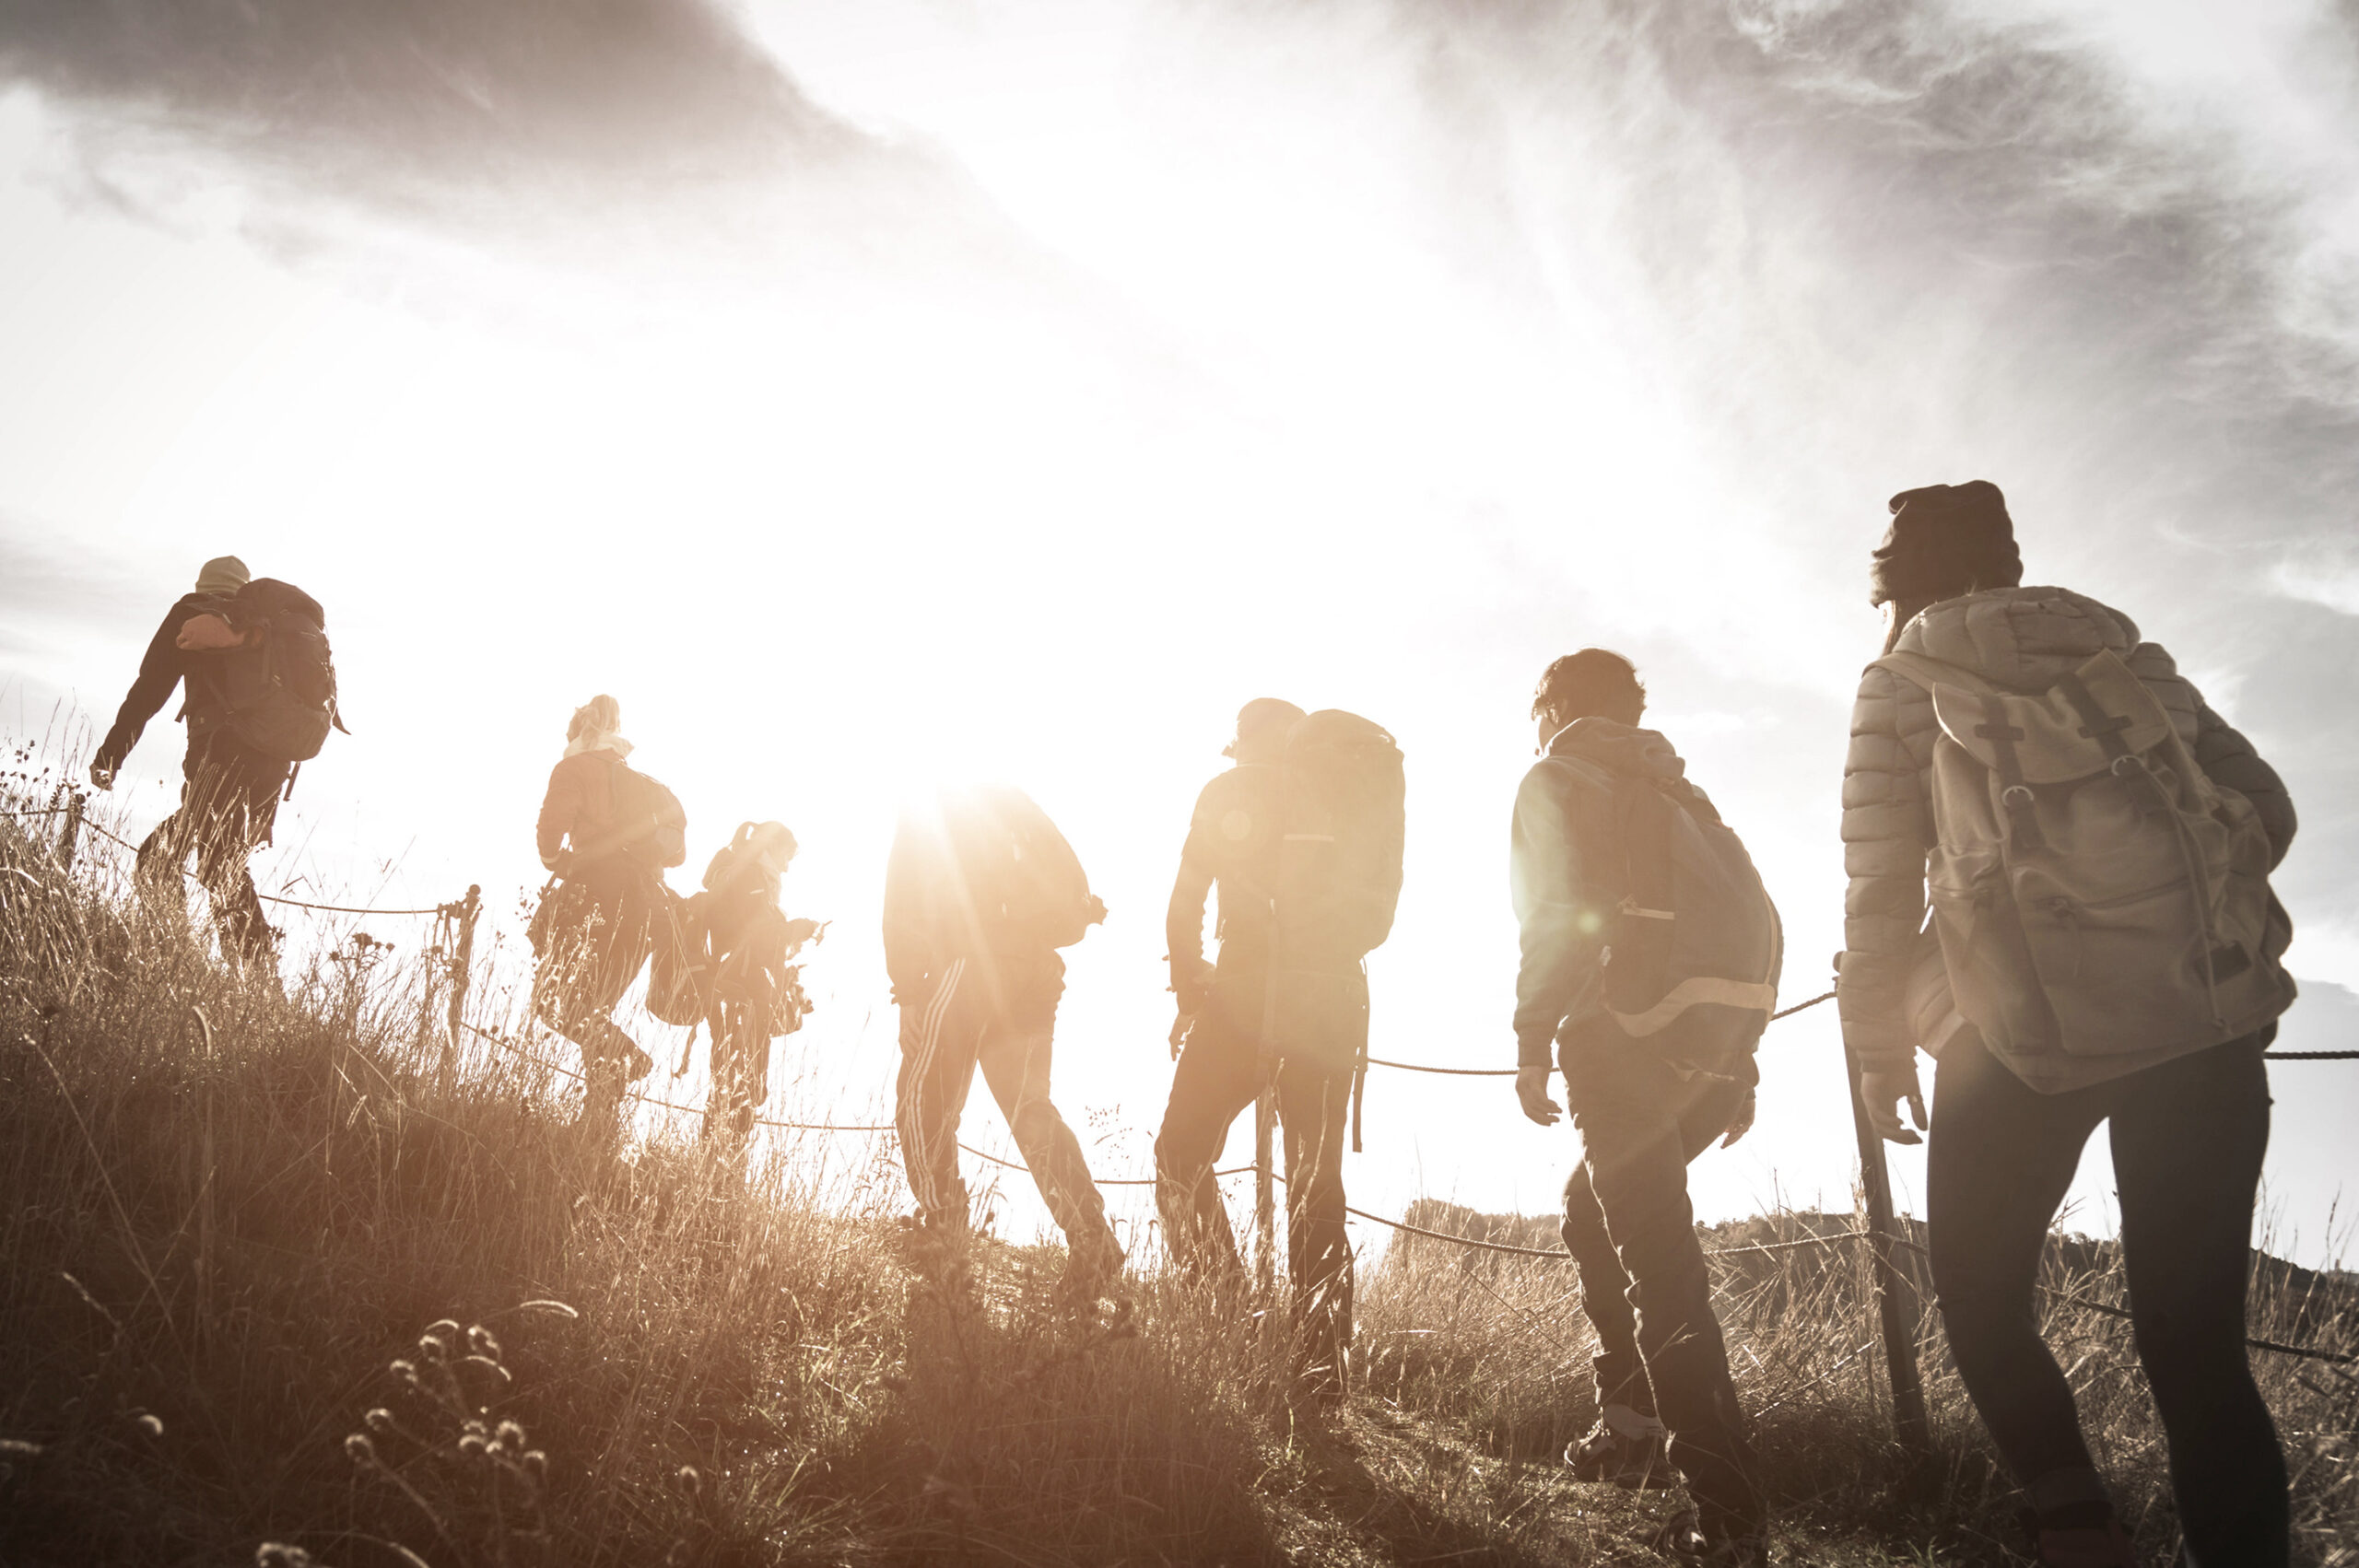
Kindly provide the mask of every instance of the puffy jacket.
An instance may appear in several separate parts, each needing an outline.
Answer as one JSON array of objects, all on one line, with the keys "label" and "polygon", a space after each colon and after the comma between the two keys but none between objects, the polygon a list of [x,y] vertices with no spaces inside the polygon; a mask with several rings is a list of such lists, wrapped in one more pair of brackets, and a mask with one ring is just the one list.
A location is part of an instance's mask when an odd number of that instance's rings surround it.
[{"label": "puffy jacket", "polygon": [[[1924,952],[1927,855],[1933,842],[1930,768],[1939,728],[1929,692],[1872,664],[1863,673],[1853,710],[1842,798],[1847,872],[1846,948],[1839,964],[1838,1002],[1846,1041],[1868,1071],[1900,1071],[1909,1067],[1919,1040],[1908,1016],[1910,971]],[[2130,617],[2083,595],[2055,587],[2023,587],[1978,592],[1931,605],[1905,628],[1895,647],[1967,668],[2003,688],[2037,694],[2100,651],[2111,649],[2152,689],[2212,781],[2248,798],[2271,839],[2273,860],[2282,860],[2296,831],[2295,812],[2283,781],[2246,739],[2210,708],[2160,645],[2142,641]]]}]

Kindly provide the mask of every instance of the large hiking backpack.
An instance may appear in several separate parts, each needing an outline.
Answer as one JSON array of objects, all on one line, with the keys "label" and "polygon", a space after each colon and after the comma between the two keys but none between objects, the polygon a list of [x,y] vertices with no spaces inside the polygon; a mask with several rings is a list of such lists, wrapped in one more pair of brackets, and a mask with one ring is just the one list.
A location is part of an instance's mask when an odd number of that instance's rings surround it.
[{"label": "large hiking backpack", "polygon": [[998,787],[980,792],[959,814],[969,816],[962,825],[959,862],[986,939],[1013,949],[1062,948],[1080,942],[1089,927],[1105,919],[1105,906],[1090,890],[1086,873],[1069,842],[1038,804],[1017,790]]},{"label": "large hiking backpack", "polygon": [[336,679],[321,606],[301,591],[276,579],[258,579],[246,584],[226,601],[229,619],[249,630],[243,646],[224,652],[220,688],[225,701],[224,725],[241,741],[264,755],[298,764],[317,756],[331,729],[344,730],[336,701]]},{"label": "large hiking backpack", "polygon": [[717,965],[710,953],[706,895],[701,893],[684,898],[663,886],[659,908],[651,925],[651,947],[646,1009],[658,1021],[675,1025],[694,1025],[706,1018],[712,1010]]},{"label": "large hiking backpack", "polygon": [[1307,715],[1289,729],[1279,766],[1279,839],[1273,908],[1273,947],[1262,1036],[1273,1050],[1355,1072],[1355,1148],[1358,1076],[1365,1071],[1369,1001],[1363,959],[1391,933],[1402,885],[1405,828],[1405,788],[1402,755],[1391,733],[1358,715],[1331,708]]},{"label": "large hiking backpack", "polygon": [[1402,880],[1406,787],[1402,753],[1391,735],[1367,719],[1331,708],[1308,715],[1289,729],[1282,756],[1281,824],[1274,912],[1278,949],[1286,960],[1360,959],[1386,940],[1392,926]]},{"label": "large hiking backpack", "polygon": [[1940,727],[1930,779],[1936,842],[1927,870],[1934,919],[1957,1009],[2003,1054],[2165,1058],[2240,1037],[2275,1019],[2294,999],[2294,984],[2280,965],[2292,926],[2268,887],[2271,846],[2250,802],[2205,776],[2156,697],[2116,654],[2104,650],[2043,694],[2008,693],[1971,672],[1918,653],[1889,654],[1877,664],[1930,691]]},{"label": "large hiking backpack", "polygon": [[661,782],[618,760],[612,765],[611,776],[615,812],[615,829],[591,858],[617,852],[639,867],[656,873],[683,864],[687,857],[685,811],[675,794]]},{"label": "large hiking backpack", "polygon": [[1775,1007],[1782,966],[1782,923],[1744,845],[1705,795],[1684,778],[1617,773],[1614,774],[1613,812],[1619,860],[1621,896],[1611,919],[1603,966],[1604,1005],[1621,1030],[1672,1063],[1721,1073],[1756,1045]]}]

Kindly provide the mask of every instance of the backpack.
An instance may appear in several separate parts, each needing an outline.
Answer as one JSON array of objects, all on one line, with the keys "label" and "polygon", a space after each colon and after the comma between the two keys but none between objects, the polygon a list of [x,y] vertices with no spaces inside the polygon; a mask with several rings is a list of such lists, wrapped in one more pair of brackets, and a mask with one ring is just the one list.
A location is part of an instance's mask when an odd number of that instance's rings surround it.
[{"label": "backpack", "polygon": [[227,600],[228,618],[250,630],[245,645],[224,652],[220,685],[225,706],[222,721],[238,739],[264,755],[297,764],[317,757],[331,729],[345,730],[337,707],[335,672],[320,605],[301,591],[276,579],[260,579],[247,583]]},{"label": "backpack", "polygon": [[1106,916],[1105,905],[1090,892],[1086,873],[1069,842],[1037,803],[1013,788],[987,790],[976,800],[959,859],[981,927],[993,946],[1015,951],[1072,946]]},{"label": "backpack", "polygon": [[2271,846],[2249,802],[2204,775],[2157,698],[2116,654],[2103,650],[2043,694],[2007,693],[1971,672],[1918,653],[1889,654],[1876,663],[1930,692],[1939,725],[1930,780],[1935,842],[1927,867],[1933,918],[1956,1007],[1998,1050],[2013,1055],[2167,1058],[2240,1037],[2266,1025],[2293,1002],[2295,986],[2280,965],[2292,926],[2268,887]]},{"label": "backpack", "polygon": [[663,887],[661,906],[651,925],[652,947],[645,1007],[651,1014],[664,1024],[691,1026],[705,1019],[712,1010],[716,964],[710,954],[705,895],[698,894],[684,899]]},{"label": "backpack", "polygon": [[1740,837],[1727,825],[1707,796],[1684,778],[1614,773],[1612,809],[1622,895],[1612,917],[1602,966],[1605,1008],[1621,1030],[1675,1065],[1718,1074],[1755,1048],[1774,1010],[1782,967],[1782,926],[1778,911]]},{"label": "backpack", "polygon": [[615,809],[615,830],[600,848],[599,855],[618,853],[643,870],[657,873],[686,862],[685,812],[675,794],[655,778],[617,761],[612,765],[611,778]]},{"label": "backpack", "polygon": [[1288,730],[1282,758],[1279,850],[1274,898],[1275,939],[1283,963],[1340,958],[1356,963],[1385,941],[1391,929],[1402,885],[1405,824],[1405,785],[1402,753],[1392,736],[1371,720],[1330,708],[1308,715]]}]

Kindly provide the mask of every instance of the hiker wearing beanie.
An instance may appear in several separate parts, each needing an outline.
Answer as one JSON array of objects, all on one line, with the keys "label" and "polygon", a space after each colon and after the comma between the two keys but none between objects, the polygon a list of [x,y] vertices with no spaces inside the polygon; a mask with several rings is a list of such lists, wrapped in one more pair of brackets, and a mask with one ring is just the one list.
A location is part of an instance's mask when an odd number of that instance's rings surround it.
[{"label": "hiker wearing beanie", "polygon": [[1590,648],[1555,661],[1543,674],[1531,707],[1542,757],[1522,780],[1512,817],[1510,875],[1522,950],[1515,1015],[1519,1099],[1529,1120],[1551,1127],[1562,1113],[1548,1094],[1553,1069],[1559,1071],[1583,1152],[1565,1188],[1562,1237],[1579,1270],[1583,1307],[1599,1337],[1594,1366],[1601,1419],[1565,1456],[1578,1478],[1631,1488],[1669,1484],[1665,1457],[1687,1485],[1695,1514],[1674,1524],[1668,1544],[1683,1558],[1734,1568],[1766,1563],[1768,1521],[1694,1222],[1686,1167],[1708,1147],[1733,1144],[1754,1122],[1755,1049],[1774,1007],[1783,950],[1780,922],[1741,842],[1685,775],[1685,764],[1661,732],[1640,728],[1646,692],[1626,659]]},{"label": "hiker wearing beanie", "polygon": [[[192,591],[174,603],[151,639],[135,680],[89,765],[93,785],[107,791],[152,719],[179,687],[187,731],[181,804],[138,846],[137,883],[153,907],[182,909],[181,877],[194,855],[196,877],[210,895],[224,957],[266,974],[275,972],[274,938],[248,869],[251,853],[272,841],[277,806],[298,764],[315,753],[334,716],[333,671],[327,661],[323,612],[307,594],[272,579],[254,579],[240,558],[226,556],[204,563]],[[253,690],[284,672],[278,657],[299,643],[307,652],[299,728],[316,719],[316,737],[291,744],[267,715],[260,724]],[[279,701],[296,706],[289,683],[280,681]]]},{"label": "hiker wearing beanie", "polygon": [[[1179,1018],[1173,1036],[1179,1061],[1155,1148],[1158,1202],[1168,1249],[1183,1271],[1216,1287],[1240,1293],[1246,1278],[1214,1170],[1233,1124],[1272,1079],[1285,1158],[1288,1270],[1298,1332],[1299,1388],[1330,1403],[1344,1391],[1352,1327],[1353,1279],[1343,1175],[1354,1066],[1353,1053],[1318,1051],[1310,1040],[1282,1037],[1264,1043],[1284,812],[1282,766],[1288,735],[1307,716],[1292,702],[1262,697],[1244,705],[1225,754],[1235,765],[1204,786],[1193,809],[1167,914],[1168,958]],[[1217,962],[1203,957],[1204,907],[1217,888]],[[1347,984],[1359,977],[1357,954],[1332,967]],[[1365,1030],[1365,989],[1359,994],[1359,1028]]]},{"label": "hiker wearing beanie", "polygon": [[1914,1057],[1920,1044],[1937,1057],[1926,1184],[1932,1275],[1959,1375],[2027,1498],[2041,1562],[2100,1568],[2139,1562],[2083,1440],[2071,1387],[2039,1335],[2034,1293],[2048,1229],[2095,1126],[2108,1122],[2134,1337],[2168,1440],[2173,1483],[2189,1560],[2210,1568],[2283,1568],[2290,1553],[2286,1466],[2243,1343],[2250,1229],[2271,1114],[2264,1051],[2293,989],[2279,965],[2291,928],[2265,883],[2296,828],[2294,808],[2278,776],[2122,613],[2060,587],[2026,587],[2003,495],[1978,480],[1895,495],[1888,532],[1872,556],[1871,601],[1886,611],[1885,656],[1867,668],[1858,690],[1842,797],[1848,889],[1838,1005],[1865,1111],[1885,1139],[1908,1143],[1926,1121]]},{"label": "hiker wearing beanie", "polygon": [[661,874],[685,859],[685,816],[671,790],[625,764],[634,746],[620,734],[619,704],[602,694],[576,710],[569,723],[563,755],[552,770],[536,825],[536,845],[543,865],[554,874],[532,922],[531,942],[539,961],[533,991],[535,1016],[581,1048],[585,1091],[581,1126],[602,1134],[613,1130],[625,1084],[647,1076],[652,1061],[610,1015],[651,954],[652,920],[667,901]]}]

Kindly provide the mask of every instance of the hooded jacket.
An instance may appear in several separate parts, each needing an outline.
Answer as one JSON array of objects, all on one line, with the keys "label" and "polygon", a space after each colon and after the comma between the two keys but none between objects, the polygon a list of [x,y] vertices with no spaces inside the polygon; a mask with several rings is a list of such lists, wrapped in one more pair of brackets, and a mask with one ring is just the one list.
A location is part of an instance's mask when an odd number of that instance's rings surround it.
[{"label": "hooded jacket", "polygon": [[[1933,843],[1931,766],[1940,729],[1928,691],[1872,664],[1862,674],[1853,712],[1842,795],[1842,829],[1847,870],[1846,950],[1839,960],[1838,1003],[1846,1042],[1870,1072],[1908,1070],[1919,1041],[1910,1017],[1910,972],[1925,953],[1927,855]],[[2028,694],[2042,692],[2100,651],[2112,650],[2151,689],[2211,780],[2250,800],[2271,843],[2272,865],[2283,859],[2297,829],[2295,812],[2283,781],[2246,739],[2210,708],[2160,645],[2143,641],[2130,618],[2084,595],[2051,586],[1984,591],[1932,604],[1907,625],[1895,646],[1974,671],[2000,687]]]},{"label": "hooded jacket", "polygon": [[1599,717],[1579,719],[1550,740],[1544,757],[1529,770],[1519,790],[1511,832],[1510,892],[1521,931],[1521,958],[1514,1024],[1520,1066],[1547,1066],[1562,1032],[1603,1014],[1602,955],[1620,894],[1614,804],[1616,776],[1684,778],[1685,765],[1663,734]]}]

